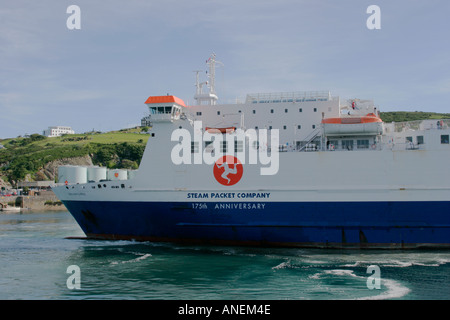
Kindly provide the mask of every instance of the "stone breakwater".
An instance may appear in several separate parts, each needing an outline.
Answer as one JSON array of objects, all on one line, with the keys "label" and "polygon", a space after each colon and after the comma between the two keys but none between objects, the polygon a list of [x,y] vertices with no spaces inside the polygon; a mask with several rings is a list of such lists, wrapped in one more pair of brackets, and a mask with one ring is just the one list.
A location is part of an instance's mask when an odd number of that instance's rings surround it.
[{"label": "stone breakwater", "polygon": [[4,204],[8,204],[8,206],[14,206],[23,208],[23,210],[46,211],[51,210],[58,211],[67,210],[65,206],[61,202],[52,191],[44,191],[40,195],[28,196],[0,196],[0,203]]}]

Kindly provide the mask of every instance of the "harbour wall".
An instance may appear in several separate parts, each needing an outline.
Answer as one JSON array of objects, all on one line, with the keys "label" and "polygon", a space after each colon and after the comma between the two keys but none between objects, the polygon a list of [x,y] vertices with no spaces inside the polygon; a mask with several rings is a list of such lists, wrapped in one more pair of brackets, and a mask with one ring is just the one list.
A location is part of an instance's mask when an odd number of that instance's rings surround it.
[{"label": "harbour wall", "polygon": [[[27,196],[0,196],[0,203],[4,204],[8,204],[8,206],[14,206],[23,208],[24,210],[43,211],[66,211],[66,208],[56,196],[52,191],[40,191],[39,195]],[[14,205],[10,204],[14,203]]]}]

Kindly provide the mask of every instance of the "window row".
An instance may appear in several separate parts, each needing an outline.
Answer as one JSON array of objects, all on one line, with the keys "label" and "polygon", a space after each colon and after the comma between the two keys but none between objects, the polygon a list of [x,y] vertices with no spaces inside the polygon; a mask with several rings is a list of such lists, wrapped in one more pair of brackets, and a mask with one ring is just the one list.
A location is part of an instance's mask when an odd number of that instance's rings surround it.
[{"label": "window row", "polygon": [[163,107],[150,107],[150,114],[170,114],[172,111],[172,106],[167,106]]},{"label": "window row", "polygon": [[[244,142],[241,140],[237,140],[235,141],[234,142],[234,152],[237,153],[239,152],[243,152],[244,148]],[[191,142],[191,153],[199,153],[199,143],[198,141],[195,141]],[[220,149],[222,153],[226,153],[228,150],[228,141],[221,141],[220,144]],[[207,149],[212,143],[212,141],[205,141],[204,144],[204,148]],[[253,146],[256,150],[257,149],[259,145],[257,141],[253,141]],[[212,147],[210,151],[213,151]]]},{"label": "window row", "polygon": [[351,150],[355,149],[354,148],[355,142],[356,140],[356,148],[359,149],[369,149],[370,145],[370,143],[369,139],[361,139],[353,140],[349,139],[351,140],[331,140],[327,141],[327,147],[328,149],[332,147],[336,149]]},{"label": "window row", "polygon": [[[416,140],[417,145],[424,144],[424,137],[422,136],[418,136],[417,135]],[[412,136],[408,136],[407,138],[406,136],[406,142],[413,143],[413,138]]]},{"label": "window row", "polygon": [[[202,112],[201,111],[197,111],[196,114],[198,116],[202,116]],[[272,114],[276,112],[275,111],[274,109],[270,109],[270,113]],[[284,108],[284,113],[288,113],[289,111],[290,110],[286,108],[285,110]],[[253,114],[256,114],[256,110],[254,108],[252,111]],[[317,112],[317,108],[313,108],[313,112]],[[217,111],[217,115],[221,115],[221,111]],[[299,112],[303,112],[302,108],[299,108]],[[238,110],[238,113],[242,113],[242,110]],[[330,109],[329,107],[329,111],[331,111]]]},{"label": "window row", "polygon": [[260,103],[277,103],[296,102],[301,102],[320,101],[328,101],[328,99],[324,98],[305,98],[297,99],[299,98],[295,99],[283,99],[257,100],[252,101],[253,104]]},{"label": "window row", "polygon": [[[441,144],[449,144],[450,142],[449,135],[441,135],[440,138]],[[424,136],[416,136],[416,144],[419,145],[424,144]],[[407,138],[406,136],[406,142],[413,143],[413,138],[412,136],[408,136]]]},{"label": "window row", "polygon": [[[298,126],[292,126],[297,129],[301,129],[303,127],[300,125],[296,125]],[[283,130],[287,130],[288,126],[287,125],[283,125]],[[273,126],[269,126],[268,129],[268,130],[272,130],[273,128]],[[316,128],[316,125],[313,125],[311,126],[313,130],[314,129]],[[255,126],[255,130],[257,130],[260,128],[257,126]]]}]

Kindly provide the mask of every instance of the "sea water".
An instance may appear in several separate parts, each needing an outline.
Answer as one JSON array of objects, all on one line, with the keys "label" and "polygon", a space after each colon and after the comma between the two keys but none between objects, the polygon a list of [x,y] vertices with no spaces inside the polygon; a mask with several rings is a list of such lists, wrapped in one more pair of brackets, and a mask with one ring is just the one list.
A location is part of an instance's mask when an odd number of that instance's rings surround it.
[{"label": "sea water", "polygon": [[[69,212],[24,212],[19,213],[0,213],[0,299],[43,299],[47,300],[110,299],[219,300],[287,300],[394,299],[407,300],[430,299],[450,299],[450,251],[403,250],[340,250],[264,248],[207,246],[125,241],[101,241],[65,239],[84,235]],[[374,267],[378,270],[376,274],[372,271]],[[378,280],[379,287],[374,286]]]}]

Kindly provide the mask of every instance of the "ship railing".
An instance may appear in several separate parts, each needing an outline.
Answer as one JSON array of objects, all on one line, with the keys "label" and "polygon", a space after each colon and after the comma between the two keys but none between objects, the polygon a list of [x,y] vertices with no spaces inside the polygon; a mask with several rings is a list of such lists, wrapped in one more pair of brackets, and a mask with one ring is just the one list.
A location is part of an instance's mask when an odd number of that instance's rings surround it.
[{"label": "ship railing", "polygon": [[430,119],[426,120],[420,120],[401,122],[384,123],[384,128],[385,126],[386,133],[412,131],[436,130],[446,129],[450,128],[450,119]]},{"label": "ship railing", "polygon": [[263,93],[253,93],[247,94],[246,103],[270,103],[293,102],[318,101],[327,101],[332,100],[331,93],[328,91],[303,91],[301,92],[285,92]]},{"label": "ship railing", "polygon": [[322,129],[319,125],[319,127],[312,131],[304,140],[304,144],[297,149],[297,151],[316,151],[319,149],[317,144],[313,143],[314,140],[318,138],[317,137],[321,136],[322,130]]},{"label": "ship railing", "polygon": [[[356,152],[373,151],[390,150],[394,151],[411,150],[425,150],[425,145],[423,144],[413,143],[408,141],[403,143],[394,143],[378,142],[373,144],[366,147],[356,146],[358,145],[346,146],[336,146],[331,144],[327,146],[324,151],[337,152]],[[321,151],[320,145],[321,147],[320,141],[316,142],[312,141],[305,144],[300,147],[301,148],[296,148],[292,145],[279,145],[279,152],[306,152]]]},{"label": "ship railing", "polygon": [[354,151],[377,151],[381,150],[385,147],[384,143],[377,142],[377,143],[368,144],[360,145],[356,144],[346,145],[334,145],[333,143],[327,144],[325,151],[341,152]]},{"label": "ship railing", "polygon": [[383,148],[389,150],[395,151],[410,150],[423,150],[425,149],[425,145],[424,144],[420,144],[407,141],[408,142],[398,143],[382,143]]}]

